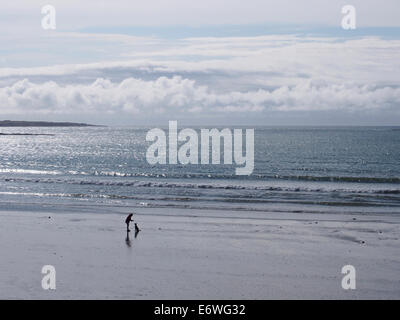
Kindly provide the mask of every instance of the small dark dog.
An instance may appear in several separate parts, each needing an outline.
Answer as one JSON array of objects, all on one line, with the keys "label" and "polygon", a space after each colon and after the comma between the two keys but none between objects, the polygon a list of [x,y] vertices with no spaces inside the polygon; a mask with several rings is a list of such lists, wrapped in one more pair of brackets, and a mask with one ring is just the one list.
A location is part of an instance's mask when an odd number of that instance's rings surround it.
[{"label": "small dark dog", "polygon": [[138,233],[140,230],[137,224],[138,223],[133,224],[135,225],[135,233]]}]

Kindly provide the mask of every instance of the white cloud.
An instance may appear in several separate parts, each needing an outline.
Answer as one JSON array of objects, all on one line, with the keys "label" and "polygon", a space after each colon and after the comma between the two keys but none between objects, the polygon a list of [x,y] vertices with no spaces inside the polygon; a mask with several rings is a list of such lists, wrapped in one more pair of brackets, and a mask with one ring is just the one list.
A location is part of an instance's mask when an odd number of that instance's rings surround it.
[{"label": "white cloud", "polygon": [[[124,36],[115,38],[123,48],[123,60],[78,64],[68,64],[27,68],[0,68],[0,78],[15,77],[27,77],[73,76],[78,82],[81,75],[86,79],[95,72],[97,77],[109,78],[117,73],[130,72],[143,72],[155,75],[177,73],[227,74],[237,72],[249,74],[257,73],[267,75],[275,85],[292,83],[303,78],[321,78],[326,80],[343,82],[352,80],[368,83],[387,82],[399,83],[400,61],[400,40],[387,40],[371,37],[347,40],[332,38],[303,37],[291,35],[220,38],[198,38],[167,42],[159,40]],[[60,38],[54,35],[54,41],[68,41],[73,46],[75,40],[79,42],[88,40],[91,36],[87,35],[81,40],[82,35],[67,34]],[[110,45],[111,37],[105,34],[105,38],[98,37]],[[134,48],[121,45],[131,42],[135,44]],[[145,46],[148,41],[152,46]]]},{"label": "white cloud", "polygon": [[148,81],[132,78],[128,78],[116,83],[101,78],[89,84],[78,84],[61,86],[54,82],[46,82],[38,84],[33,83],[26,79],[18,81],[12,85],[0,89],[0,105],[5,106],[0,112],[4,114],[94,114],[98,113],[111,114],[133,114],[140,117],[144,117],[157,113],[169,113],[172,117],[173,113],[189,114],[195,112],[201,112],[209,114],[218,113],[244,113],[253,112],[262,114],[268,111],[291,111],[330,110],[361,111],[389,109],[400,105],[400,88],[386,87],[379,87],[372,85],[358,85],[353,83],[339,84],[320,83],[310,80],[306,80],[293,87],[284,86],[274,90],[261,90],[244,92],[232,91],[225,93],[217,93],[204,86],[197,85],[195,81],[177,76],[171,78],[161,77],[153,81]]},{"label": "white cloud", "polygon": [[[280,112],[287,115],[293,112],[329,111],[337,114],[351,112],[361,115],[370,112],[398,120],[400,104],[400,41],[369,38],[347,40],[331,38],[300,37],[292,35],[256,37],[206,38],[184,39],[163,44],[154,39],[135,39],[140,43],[152,42],[151,47],[142,46],[140,50],[124,50],[126,60],[27,68],[0,68],[0,115],[61,115],[70,115],[77,119],[85,115],[112,115],[122,120],[127,115],[134,115],[136,119],[153,119],[157,114],[172,118],[178,115],[187,118],[222,114],[227,119],[236,115],[255,115],[258,120],[267,119],[270,112]],[[118,40],[126,44],[131,42],[129,36]]]}]

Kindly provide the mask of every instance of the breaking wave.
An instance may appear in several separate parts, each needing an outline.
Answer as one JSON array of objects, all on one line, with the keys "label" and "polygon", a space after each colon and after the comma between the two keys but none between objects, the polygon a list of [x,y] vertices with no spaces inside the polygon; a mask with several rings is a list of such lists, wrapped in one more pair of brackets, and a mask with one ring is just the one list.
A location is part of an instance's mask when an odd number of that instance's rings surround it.
[{"label": "breaking wave", "polygon": [[400,194],[400,188],[374,188],[370,186],[369,189],[357,188],[357,185],[353,185],[353,188],[347,187],[345,188],[336,186],[336,188],[332,187],[293,186],[282,186],[260,185],[244,185],[216,183],[194,183],[184,182],[152,181],[135,180],[123,181],[90,180],[68,179],[42,178],[3,178],[2,181],[7,182],[35,183],[58,184],[86,185],[101,186],[137,187],[138,188],[172,188],[195,189],[235,190],[262,191],[291,192],[325,192],[373,194]]},{"label": "breaking wave", "polygon": [[202,173],[180,174],[182,173],[156,173],[142,172],[130,173],[115,171],[100,171],[88,172],[75,170],[71,170],[64,172],[56,170],[39,170],[11,168],[0,168],[0,173],[14,173],[21,174],[44,175],[59,175],[86,176],[123,177],[132,178],[136,177],[182,179],[213,179],[236,180],[278,180],[301,181],[328,182],[370,183],[379,183],[400,184],[400,177],[390,177],[346,176],[324,176],[302,175],[277,175],[255,174],[248,176],[238,176],[234,174]]}]

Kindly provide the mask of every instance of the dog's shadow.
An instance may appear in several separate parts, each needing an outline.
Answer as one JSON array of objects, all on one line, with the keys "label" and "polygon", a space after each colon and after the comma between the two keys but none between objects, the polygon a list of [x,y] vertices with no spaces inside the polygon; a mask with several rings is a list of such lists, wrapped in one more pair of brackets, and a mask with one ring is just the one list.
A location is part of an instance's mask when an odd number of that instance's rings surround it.
[{"label": "dog's shadow", "polygon": [[[132,245],[132,240],[130,238],[130,233],[128,230],[126,234],[125,242],[128,247],[131,247]],[[137,238],[140,231],[141,230],[135,230],[134,238],[136,239]]]}]

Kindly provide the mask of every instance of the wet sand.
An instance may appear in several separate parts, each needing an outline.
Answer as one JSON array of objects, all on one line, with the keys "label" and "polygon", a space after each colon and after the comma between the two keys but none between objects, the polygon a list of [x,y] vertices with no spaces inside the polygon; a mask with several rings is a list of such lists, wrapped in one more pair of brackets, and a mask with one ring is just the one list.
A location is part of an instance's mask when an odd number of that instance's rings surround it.
[{"label": "wet sand", "polygon": [[[142,230],[135,239],[134,225],[128,240],[125,231],[125,214],[12,212],[8,211],[0,212],[0,238],[1,244],[0,299],[282,299],[400,299],[400,219],[398,215],[372,215],[304,214],[267,213],[247,218],[225,216],[217,211],[200,211],[152,209],[143,208],[134,217]],[[341,268],[348,263],[356,268],[356,290],[343,290],[341,286]],[[44,291],[41,286],[43,265],[53,265],[56,269],[56,290]],[[250,215],[244,212],[236,216],[245,217]]]}]

